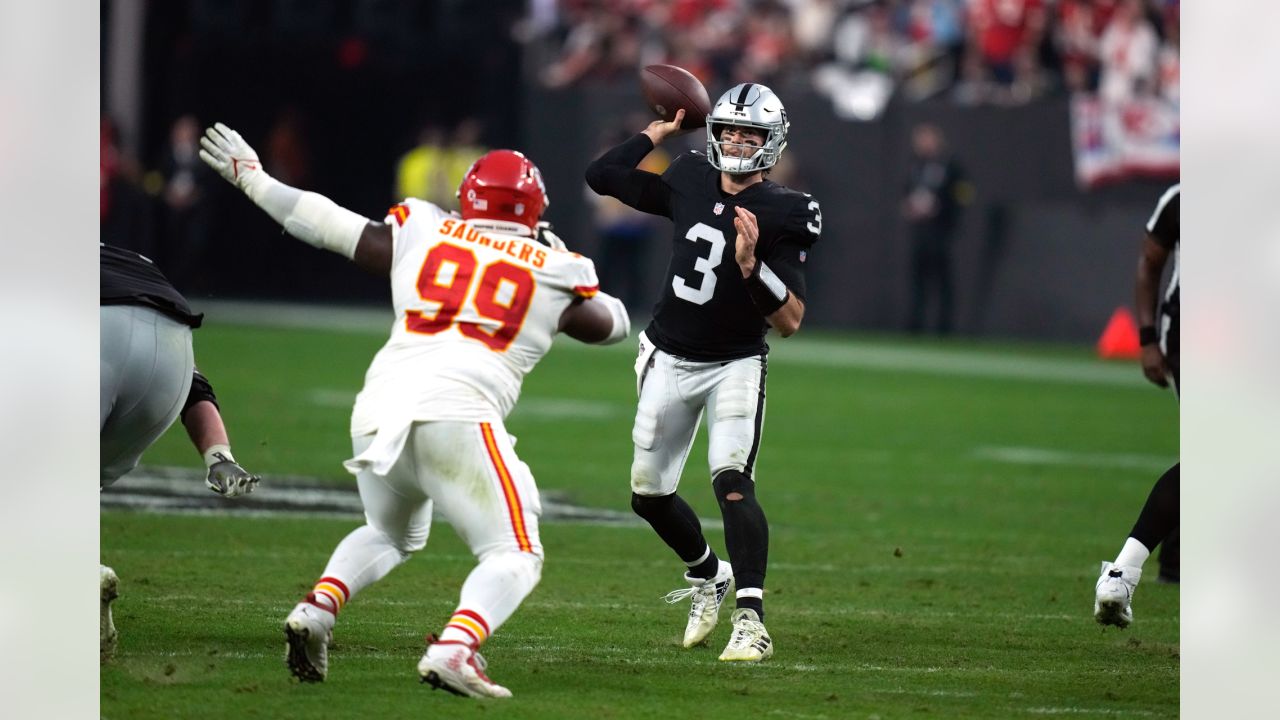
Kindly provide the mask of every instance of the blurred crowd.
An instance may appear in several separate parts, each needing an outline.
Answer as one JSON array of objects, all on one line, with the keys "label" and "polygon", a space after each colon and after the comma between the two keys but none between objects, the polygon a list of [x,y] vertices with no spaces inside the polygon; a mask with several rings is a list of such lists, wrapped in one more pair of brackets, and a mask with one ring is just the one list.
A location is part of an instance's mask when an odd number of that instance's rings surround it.
[{"label": "blurred crowd", "polygon": [[626,76],[651,63],[677,64],[697,75],[712,92],[748,80],[782,87],[806,81],[830,97],[841,116],[873,118],[894,93],[912,101],[941,96],[966,104],[1018,104],[1049,94],[1087,92],[1116,100],[1152,95],[1178,102],[1180,0],[533,0],[528,15],[516,28],[517,39],[536,48],[545,61],[538,76],[546,87],[557,88]]}]

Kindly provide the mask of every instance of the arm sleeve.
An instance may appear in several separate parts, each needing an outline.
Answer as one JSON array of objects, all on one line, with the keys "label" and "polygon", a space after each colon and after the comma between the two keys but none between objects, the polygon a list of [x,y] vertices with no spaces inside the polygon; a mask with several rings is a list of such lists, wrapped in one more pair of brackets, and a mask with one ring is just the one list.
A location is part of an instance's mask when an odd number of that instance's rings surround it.
[{"label": "arm sleeve", "polygon": [[660,176],[636,168],[654,146],[648,136],[640,133],[622,144],[611,149],[590,164],[586,172],[586,182],[597,194],[615,197],[629,206],[647,213],[670,217],[670,189]]},{"label": "arm sleeve", "polygon": [[181,411],[180,415],[184,417],[190,408],[200,401],[209,401],[216,407],[220,408],[211,384],[205,376],[196,369],[193,373],[192,384],[187,398]]}]

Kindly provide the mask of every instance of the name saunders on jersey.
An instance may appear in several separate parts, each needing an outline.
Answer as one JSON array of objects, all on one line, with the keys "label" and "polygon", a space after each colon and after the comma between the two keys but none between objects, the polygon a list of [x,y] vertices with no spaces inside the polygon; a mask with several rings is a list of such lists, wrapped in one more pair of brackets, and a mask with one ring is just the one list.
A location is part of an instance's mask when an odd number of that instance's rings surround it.
[{"label": "name saunders on jersey", "polygon": [[515,238],[495,240],[463,222],[453,219],[445,219],[439,230],[440,234],[463,240],[504,252],[515,259],[530,264],[536,268],[542,268],[546,261],[546,251],[523,240]]}]

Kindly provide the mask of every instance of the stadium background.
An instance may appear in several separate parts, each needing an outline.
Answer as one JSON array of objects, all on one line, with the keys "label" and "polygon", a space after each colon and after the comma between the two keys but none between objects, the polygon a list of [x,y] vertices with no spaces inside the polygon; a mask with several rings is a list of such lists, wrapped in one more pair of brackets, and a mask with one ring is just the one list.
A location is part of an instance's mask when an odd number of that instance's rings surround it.
[{"label": "stadium background", "polygon": [[[205,174],[206,246],[190,247],[166,225],[165,168],[170,126],[181,115],[229,123],[262,152],[269,171],[281,175],[268,146],[285,125],[302,184],[374,218],[395,200],[396,164],[429,125],[447,134],[462,121],[475,121],[482,146],[522,148],[544,169],[553,203],[547,215],[574,248],[593,255],[599,247],[581,171],[608,138],[647,122],[634,74],[642,62],[675,62],[701,74],[713,98],[742,76],[766,80],[782,96],[792,120],[787,180],[823,201],[825,233],[810,268],[810,327],[889,331],[903,327],[908,285],[908,237],[897,213],[909,157],[908,130],[922,120],[939,125],[976,188],[973,204],[963,213],[955,244],[956,330],[963,335],[1092,342],[1117,307],[1131,304],[1133,267],[1141,225],[1176,168],[1145,176],[1119,174],[1088,186],[1080,181],[1072,144],[1072,101],[1096,89],[1098,61],[1083,84],[1070,78],[1072,9],[1094,5],[1094,33],[1100,35],[1123,2],[1108,0],[948,0],[733,2],[718,0],[573,2],[341,0],[300,1],[192,0],[173,2],[102,0],[104,159],[109,145],[121,161],[104,172],[103,240],[141,249],[171,268],[170,257],[198,263],[200,278],[217,278],[216,285],[176,280],[194,298],[298,300],[377,304],[387,296],[384,281],[350,273],[343,260],[295,243],[276,241],[277,228],[218,179]],[[1025,27],[1041,17],[1042,29],[1020,28],[1034,60],[1032,80],[984,84],[967,67],[965,52],[983,53],[982,11],[1012,6]],[[829,79],[832,68],[882,79],[892,90],[858,120],[841,111]],[[1176,58],[1178,0],[1139,2],[1150,26]],[[852,60],[840,48],[840,30],[859,23],[881,39]],[[666,236],[660,231],[645,272],[653,288],[664,264]],[[1176,108],[1176,85],[1146,87],[1147,94]],[[915,10],[959,13],[922,30]],[[827,37],[808,29],[823,11],[831,22]],[[686,148],[702,145],[701,130],[684,139]],[[708,41],[701,27],[727,27]]]}]

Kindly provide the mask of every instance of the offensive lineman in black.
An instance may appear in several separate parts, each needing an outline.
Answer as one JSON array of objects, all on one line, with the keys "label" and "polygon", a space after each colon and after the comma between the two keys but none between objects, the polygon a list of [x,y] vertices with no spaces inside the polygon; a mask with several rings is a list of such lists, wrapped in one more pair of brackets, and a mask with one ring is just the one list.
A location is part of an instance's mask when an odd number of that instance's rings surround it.
[{"label": "offensive lineman in black", "polygon": [[[1159,387],[1168,387],[1170,378],[1176,393],[1180,387],[1179,258],[1180,232],[1180,183],[1171,187],[1163,194],[1147,224],[1135,284],[1135,293],[1144,376]],[[1143,565],[1156,545],[1162,545],[1159,580],[1177,583],[1180,575],[1179,559],[1180,463],[1175,463],[1155,483],[1122,549],[1114,562],[1104,562],[1096,584],[1094,614],[1097,622],[1125,628],[1133,622],[1132,596],[1141,577]],[[1174,268],[1162,303],[1157,303],[1159,283],[1171,253],[1174,258]]]},{"label": "offensive lineman in black", "polygon": [[[772,642],[764,626],[763,591],[768,549],[768,524],[755,496],[753,471],[759,448],[764,414],[767,345],[763,336],[771,325],[785,338],[797,332],[804,315],[805,257],[822,230],[819,202],[764,178],[785,148],[789,123],[779,98],[766,86],[744,82],[721,96],[707,117],[707,153],[689,152],[678,157],[662,176],[635,169],[642,159],[667,137],[679,131],[685,112],[680,110],[671,122],[654,121],[641,133],[605,153],[587,168],[587,182],[596,193],[612,196],[641,211],[670,218],[674,225],[673,251],[662,296],[647,329],[641,334],[637,365],[639,400],[633,433],[632,506],[689,567],[684,577],[691,587],[669,593],[668,603],[693,598],[683,641],[685,648],[704,643],[717,622],[720,605],[730,589],[737,584],[732,634],[720,661],[761,661],[773,655]],[[710,475],[724,523],[726,548],[732,564],[720,560],[707,543],[695,512],[675,491],[704,410],[708,422]]]},{"label": "offensive lineman in black", "polygon": [[[104,488],[135,467],[145,450],[161,436],[179,416],[193,444],[202,455],[207,467],[206,485],[221,496],[233,498],[253,492],[260,479],[236,464],[212,386],[195,367],[190,331],[201,326],[203,315],[194,313],[185,299],[147,257],[132,251],[100,243],[100,487]],[[100,661],[112,656],[119,638],[111,617],[111,604],[118,596],[118,576],[106,565],[100,566]]]}]

